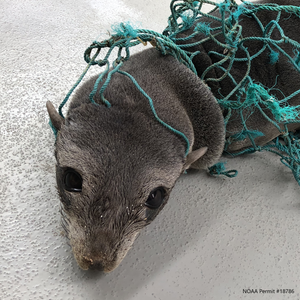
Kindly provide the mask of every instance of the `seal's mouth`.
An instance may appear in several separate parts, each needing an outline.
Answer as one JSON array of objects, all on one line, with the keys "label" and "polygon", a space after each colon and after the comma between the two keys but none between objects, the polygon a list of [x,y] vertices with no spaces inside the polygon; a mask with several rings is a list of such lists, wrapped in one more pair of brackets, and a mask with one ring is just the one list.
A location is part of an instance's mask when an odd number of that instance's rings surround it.
[{"label": "seal's mouth", "polygon": [[109,273],[117,268],[123,260],[132,246],[142,228],[138,228],[139,230],[135,228],[129,227],[132,231],[120,237],[113,231],[103,230],[94,231],[93,234],[87,233],[82,226],[69,226],[69,232],[70,244],[75,259],[77,263],[82,270],[97,270],[105,273]]},{"label": "seal's mouth", "polygon": [[119,264],[115,261],[110,261],[112,262],[102,259],[97,259],[86,256],[81,256],[83,257],[77,258],[75,255],[75,258],[78,264],[81,269],[86,271],[89,270],[95,270],[100,271],[106,273],[108,273],[116,269]]},{"label": "seal's mouth", "polygon": [[77,263],[82,270],[95,270],[103,272],[108,273],[116,269],[121,263],[128,252],[137,235],[136,233],[131,240],[124,241],[120,244],[114,249],[110,253],[107,249],[105,253],[98,249],[98,251],[94,250],[90,248],[83,248],[84,243],[80,243],[79,245],[73,245],[72,250]]}]

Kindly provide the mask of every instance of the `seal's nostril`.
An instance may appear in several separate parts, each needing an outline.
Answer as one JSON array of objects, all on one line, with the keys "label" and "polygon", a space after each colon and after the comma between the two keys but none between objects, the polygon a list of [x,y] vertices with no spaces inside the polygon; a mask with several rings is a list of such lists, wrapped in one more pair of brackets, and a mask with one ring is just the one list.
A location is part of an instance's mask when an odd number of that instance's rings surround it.
[{"label": "seal's nostril", "polygon": [[103,271],[104,269],[103,264],[101,262],[91,258],[87,256],[84,256],[82,257],[83,263],[87,268],[87,269]]},{"label": "seal's nostril", "polygon": [[94,260],[86,256],[83,256],[83,262],[90,267],[93,266],[94,262],[92,261]]}]

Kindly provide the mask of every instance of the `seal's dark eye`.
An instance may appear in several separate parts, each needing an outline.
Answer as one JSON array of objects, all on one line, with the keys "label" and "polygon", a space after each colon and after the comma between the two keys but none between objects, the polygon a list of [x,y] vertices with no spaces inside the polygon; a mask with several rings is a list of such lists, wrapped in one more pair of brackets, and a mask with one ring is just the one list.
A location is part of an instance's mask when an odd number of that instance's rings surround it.
[{"label": "seal's dark eye", "polygon": [[165,191],[163,187],[159,187],[151,191],[149,196],[145,204],[145,206],[151,209],[157,209],[160,207],[164,200],[166,192]]},{"label": "seal's dark eye", "polygon": [[79,173],[72,169],[67,169],[64,175],[64,187],[67,191],[74,192],[81,192],[82,190],[82,178]]}]

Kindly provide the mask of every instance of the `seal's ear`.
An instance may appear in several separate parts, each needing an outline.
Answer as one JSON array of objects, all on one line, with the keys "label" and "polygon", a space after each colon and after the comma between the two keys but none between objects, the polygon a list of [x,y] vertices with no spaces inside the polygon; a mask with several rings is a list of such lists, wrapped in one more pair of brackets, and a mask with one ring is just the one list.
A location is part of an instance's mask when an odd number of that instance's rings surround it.
[{"label": "seal's ear", "polygon": [[64,122],[64,118],[60,115],[59,114],[55,109],[53,105],[50,101],[47,101],[46,105],[49,116],[52,123],[55,129],[59,131],[60,130],[62,125]]},{"label": "seal's ear", "polygon": [[186,161],[185,161],[183,169],[185,170],[189,168],[192,164],[200,158],[207,152],[208,148],[207,147],[203,147],[193,151],[187,155]]}]

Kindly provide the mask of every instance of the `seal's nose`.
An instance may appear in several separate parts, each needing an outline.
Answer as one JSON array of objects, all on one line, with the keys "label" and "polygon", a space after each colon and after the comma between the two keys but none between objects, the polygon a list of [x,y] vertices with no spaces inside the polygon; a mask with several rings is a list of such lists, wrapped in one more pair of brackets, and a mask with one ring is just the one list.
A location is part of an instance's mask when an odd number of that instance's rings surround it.
[{"label": "seal's nose", "polygon": [[100,261],[96,261],[91,258],[87,256],[83,256],[82,260],[82,264],[85,266],[85,269],[90,269],[102,271],[104,270],[102,263]]}]

